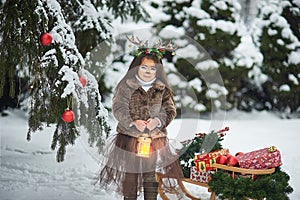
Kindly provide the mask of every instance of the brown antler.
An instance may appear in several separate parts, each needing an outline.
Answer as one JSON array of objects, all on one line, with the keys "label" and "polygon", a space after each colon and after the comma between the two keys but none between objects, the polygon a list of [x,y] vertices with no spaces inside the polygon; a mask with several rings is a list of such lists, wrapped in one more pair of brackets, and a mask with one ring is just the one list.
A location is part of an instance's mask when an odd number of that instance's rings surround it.
[{"label": "brown antler", "polygon": [[165,48],[165,49],[170,51],[173,52],[178,48],[170,41],[166,47]]},{"label": "brown antler", "polygon": [[136,40],[133,34],[130,38],[126,35],[126,38],[132,43],[138,46],[139,47],[147,47],[148,45],[148,40],[144,42],[142,41],[144,40],[140,40],[137,36],[136,38]]},{"label": "brown antler", "polygon": [[153,47],[156,48],[164,48],[164,46],[163,42],[159,39],[154,45]]},{"label": "brown antler", "polygon": [[[130,38],[127,34],[126,37],[126,38],[133,44],[139,47],[140,48],[151,48],[151,47],[148,46],[148,40],[145,41],[145,42],[137,37],[136,35],[136,38],[133,34]],[[159,39],[153,46],[152,48],[153,48],[164,49],[170,51],[170,52],[174,52],[177,48],[171,41],[166,45],[162,42],[163,41]]]}]

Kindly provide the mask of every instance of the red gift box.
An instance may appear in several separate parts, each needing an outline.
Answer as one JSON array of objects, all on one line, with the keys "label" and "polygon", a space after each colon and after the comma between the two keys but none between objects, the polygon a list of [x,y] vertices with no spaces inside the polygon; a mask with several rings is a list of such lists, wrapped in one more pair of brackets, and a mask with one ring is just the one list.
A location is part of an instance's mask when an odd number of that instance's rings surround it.
[{"label": "red gift box", "polygon": [[216,164],[216,160],[220,155],[224,155],[229,154],[229,150],[227,149],[221,149],[209,153],[203,154],[196,154],[194,158],[194,162],[196,167],[196,170],[202,172],[213,170],[216,168],[212,167],[212,166],[215,162]]},{"label": "red gift box", "polygon": [[241,168],[254,169],[265,169],[277,167],[281,165],[282,165],[280,151],[275,148],[277,147],[271,146],[273,147],[265,148],[247,153],[237,156],[238,161]]},{"label": "red gift box", "polygon": [[192,166],[194,167],[191,167],[190,172],[190,179],[198,182],[204,183],[208,183],[210,179],[210,174],[214,172],[215,171],[203,171],[201,172],[197,170],[196,166]]}]

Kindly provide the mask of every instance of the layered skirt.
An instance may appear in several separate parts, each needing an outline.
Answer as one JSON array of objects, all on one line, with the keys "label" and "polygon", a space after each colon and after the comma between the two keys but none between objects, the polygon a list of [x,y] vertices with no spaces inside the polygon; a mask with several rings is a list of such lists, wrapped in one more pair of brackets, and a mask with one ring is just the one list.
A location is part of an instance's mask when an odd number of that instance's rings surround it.
[{"label": "layered skirt", "polygon": [[[137,149],[137,138],[122,134],[114,134],[109,140],[106,146],[101,163],[101,168],[99,173],[98,182],[103,189],[116,191],[123,196],[126,196],[126,192],[132,189],[140,193],[143,188],[143,183],[147,175],[151,174],[155,175],[155,172],[159,172],[165,174],[170,178],[164,182],[164,187],[167,189],[176,191],[178,187],[176,179],[184,177],[178,160],[178,156],[169,143],[167,137],[152,139],[152,152],[149,158],[140,157],[136,155]],[[127,178],[129,177],[134,177],[133,179]]]}]

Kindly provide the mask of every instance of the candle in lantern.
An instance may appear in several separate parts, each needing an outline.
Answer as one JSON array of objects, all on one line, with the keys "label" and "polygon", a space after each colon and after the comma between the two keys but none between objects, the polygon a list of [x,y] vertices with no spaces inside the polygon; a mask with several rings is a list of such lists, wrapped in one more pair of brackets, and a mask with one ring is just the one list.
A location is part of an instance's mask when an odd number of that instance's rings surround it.
[{"label": "candle in lantern", "polygon": [[135,155],[142,157],[146,157],[146,158],[150,157],[151,151],[151,138],[147,135],[149,134],[144,134],[138,138],[137,141],[137,154]]}]

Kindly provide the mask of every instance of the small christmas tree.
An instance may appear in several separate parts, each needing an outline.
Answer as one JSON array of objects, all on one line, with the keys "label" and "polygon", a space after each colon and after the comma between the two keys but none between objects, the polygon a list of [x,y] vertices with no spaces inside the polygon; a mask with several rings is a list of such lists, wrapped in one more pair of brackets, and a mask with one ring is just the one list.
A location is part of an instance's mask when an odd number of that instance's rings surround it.
[{"label": "small christmas tree", "polygon": [[184,146],[179,150],[179,160],[184,176],[188,178],[190,177],[190,168],[195,165],[193,161],[194,161],[195,153],[200,153],[202,154],[221,149],[222,148],[221,141],[223,141],[224,137],[226,134],[225,132],[229,130],[229,127],[227,127],[223,129],[218,131],[212,131],[208,134],[204,133],[196,133],[196,136],[191,140],[187,140],[180,143]]}]

